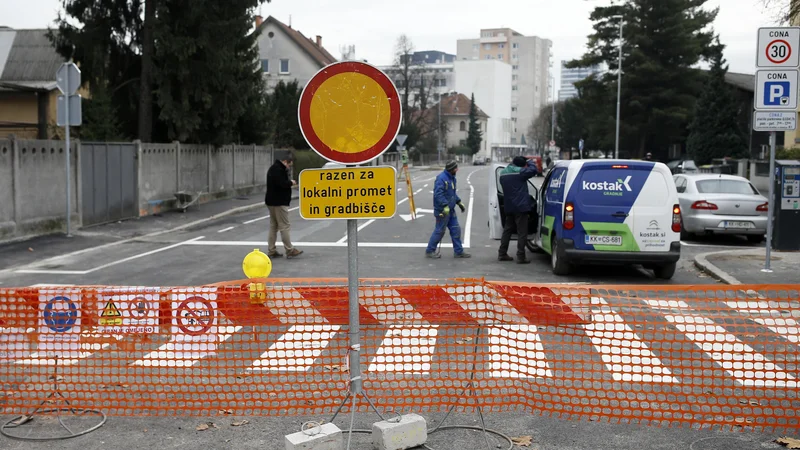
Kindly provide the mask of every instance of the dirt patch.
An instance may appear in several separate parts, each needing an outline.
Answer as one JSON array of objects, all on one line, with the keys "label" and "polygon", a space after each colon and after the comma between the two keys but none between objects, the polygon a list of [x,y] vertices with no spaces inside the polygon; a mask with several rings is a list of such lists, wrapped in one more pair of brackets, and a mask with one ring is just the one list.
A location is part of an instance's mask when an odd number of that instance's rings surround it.
[{"label": "dirt patch", "polygon": [[[750,261],[765,261],[765,255],[747,255],[726,255],[714,256],[710,258],[713,262],[714,260],[721,261],[735,261],[739,260]],[[771,257],[771,261],[778,261],[784,258],[777,256],[773,253]]]}]

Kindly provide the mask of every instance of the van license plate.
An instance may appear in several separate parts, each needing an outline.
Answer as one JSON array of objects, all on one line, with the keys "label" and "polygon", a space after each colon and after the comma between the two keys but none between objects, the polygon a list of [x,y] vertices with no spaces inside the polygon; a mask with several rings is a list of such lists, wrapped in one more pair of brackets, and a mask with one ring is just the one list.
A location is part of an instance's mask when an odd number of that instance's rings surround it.
[{"label": "van license plate", "polygon": [[752,222],[734,221],[723,221],[721,225],[723,229],[724,228],[743,229],[747,229],[756,228]]},{"label": "van license plate", "polygon": [[622,246],[622,236],[596,235],[585,235],[585,243],[588,245],[601,245]]}]

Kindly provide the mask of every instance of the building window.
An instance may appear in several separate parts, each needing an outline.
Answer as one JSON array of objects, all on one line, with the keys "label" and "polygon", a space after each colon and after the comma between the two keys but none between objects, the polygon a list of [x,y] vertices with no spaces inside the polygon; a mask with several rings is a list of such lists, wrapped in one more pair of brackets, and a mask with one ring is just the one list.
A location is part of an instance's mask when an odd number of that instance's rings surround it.
[{"label": "building window", "polygon": [[515,106],[511,108],[511,110],[512,112],[516,112],[518,108]]},{"label": "building window", "polygon": [[281,59],[280,62],[280,73],[284,74],[288,74],[290,72],[290,68],[289,59]]},{"label": "building window", "polygon": [[478,51],[479,49],[479,44],[473,44],[473,51]]},{"label": "building window", "polygon": [[512,80],[514,81],[518,80],[518,76],[517,74],[513,74],[512,76]]},{"label": "building window", "polygon": [[519,65],[512,65],[512,70],[517,70],[519,69]]},{"label": "building window", "polygon": [[459,126],[459,131],[466,131],[466,122],[464,121],[460,121]]},{"label": "building window", "polygon": [[519,43],[513,43],[512,48],[516,49],[519,48]]},{"label": "building window", "polygon": [[517,85],[513,85],[512,87],[512,91],[516,91],[518,90],[518,86]]},{"label": "building window", "polygon": [[267,59],[262,59],[261,62],[261,66],[262,72],[267,73],[269,73],[269,60]]},{"label": "building window", "polygon": [[497,57],[498,60],[503,60],[503,54],[498,54]]},{"label": "building window", "polygon": [[486,50],[490,50],[492,49],[492,45],[487,43],[488,44],[484,44],[484,49]]},{"label": "building window", "polygon": [[498,47],[501,49],[505,48],[505,44],[504,43],[500,43],[499,42]]},{"label": "building window", "polygon": [[486,55],[486,59],[489,60],[493,59],[492,58],[492,56],[490,55]]},{"label": "building window", "polygon": [[515,60],[519,59],[518,58],[518,54],[514,53],[513,55],[512,53],[512,58]]}]

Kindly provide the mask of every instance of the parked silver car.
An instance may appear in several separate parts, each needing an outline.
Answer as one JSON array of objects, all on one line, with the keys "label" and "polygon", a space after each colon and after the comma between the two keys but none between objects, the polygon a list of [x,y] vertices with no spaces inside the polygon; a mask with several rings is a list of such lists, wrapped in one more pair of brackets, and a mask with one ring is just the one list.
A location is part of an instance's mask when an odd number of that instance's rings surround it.
[{"label": "parked silver car", "polygon": [[744,235],[751,243],[759,243],[763,241],[767,226],[768,201],[747,179],[737,176],[718,174],[682,174],[674,176],[682,213],[682,238],[688,238],[695,234],[729,234]]}]

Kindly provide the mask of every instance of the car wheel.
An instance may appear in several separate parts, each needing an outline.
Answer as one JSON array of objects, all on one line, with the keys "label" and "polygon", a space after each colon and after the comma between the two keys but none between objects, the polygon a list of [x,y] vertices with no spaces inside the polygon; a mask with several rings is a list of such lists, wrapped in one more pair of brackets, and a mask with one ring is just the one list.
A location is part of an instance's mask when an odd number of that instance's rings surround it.
[{"label": "car wheel", "polygon": [[564,260],[563,256],[559,254],[559,247],[557,238],[554,236],[552,240],[551,265],[552,265],[553,273],[560,276],[569,275],[571,268],[568,262]]},{"label": "car wheel", "polygon": [[747,239],[749,243],[755,244],[759,244],[763,242],[765,240],[765,236],[763,235],[746,235]]},{"label": "car wheel", "polygon": [[671,279],[674,275],[677,267],[677,263],[670,263],[654,267],[654,273],[657,278],[667,280]]}]

